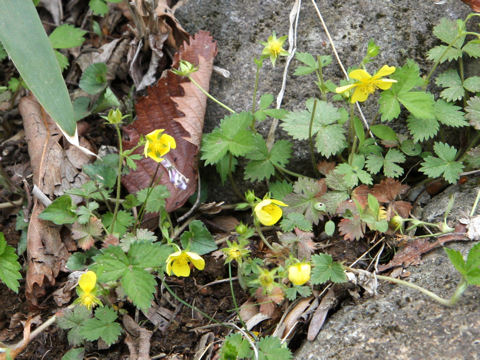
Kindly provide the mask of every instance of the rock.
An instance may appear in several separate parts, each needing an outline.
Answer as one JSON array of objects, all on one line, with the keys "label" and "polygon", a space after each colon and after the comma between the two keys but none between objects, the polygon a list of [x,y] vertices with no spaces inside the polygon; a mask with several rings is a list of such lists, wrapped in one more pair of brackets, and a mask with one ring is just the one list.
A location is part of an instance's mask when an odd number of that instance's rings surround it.
[{"label": "rock", "polygon": [[[367,67],[372,73],[384,64],[402,66],[409,57],[419,63],[423,71],[431,64],[425,59],[426,52],[439,42],[430,33],[441,17],[464,18],[469,12],[469,7],[458,0],[448,0],[438,4],[434,0],[420,1],[409,0],[397,1],[374,0],[362,1],[329,0],[317,2],[343,63],[347,68],[359,63],[364,56],[369,39],[374,39],[381,49],[380,55]],[[275,0],[190,0],[176,11],[176,16],[190,34],[200,30],[209,30],[217,41],[219,50],[215,65],[231,71],[229,80],[217,74],[212,75],[211,94],[238,111],[251,109],[255,69],[253,58],[259,56],[263,48],[262,44],[274,30],[280,36],[288,33],[290,11],[295,1]],[[297,51],[321,55],[333,54],[311,1],[303,1],[298,26]],[[289,68],[286,91],[282,107],[288,110],[303,109],[308,98],[317,94],[314,75],[305,77],[297,77],[292,74],[298,63],[295,59]],[[274,70],[268,61],[261,72],[259,94],[270,93],[277,95],[281,87],[283,67],[286,61],[282,58]],[[289,168],[312,176],[307,142],[294,142],[294,155]],[[204,132],[210,132],[226,114],[225,110],[210,102],[207,110]],[[210,189],[210,199],[227,199],[232,195],[229,183],[224,189],[219,186]],[[326,77],[337,83],[344,77],[335,60],[326,70]],[[370,122],[378,111],[374,101],[367,101],[362,107]],[[201,174],[210,183],[218,183],[218,176],[209,168]],[[259,130],[265,134],[269,131],[270,121],[258,124]],[[249,184],[241,183],[242,174],[237,172],[236,177],[244,191]],[[277,137],[290,139],[282,130],[278,128]]]},{"label": "rock", "polygon": [[[388,358],[401,359],[477,359],[480,348],[480,288],[471,286],[454,307],[445,307],[413,289],[382,282],[378,295],[357,304],[351,302],[343,304],[340,309],[329,318],[315,341],[304,343],[295,356],[297,360],[343,359],[384,359]],[[423,258],[422,264],[407,269],[411,274],[406,280],[419,285],[445,298],[450,298],[461,278],[442,249],[437,249]],[[465,217],[470,212],[477,193],[480,189],[479,177],[471,179],[467,184],[453,186],[434,198],[425,208],[423,221],[442,220],[443,216],[433,209],[445,209],[450,194],[455,193],[457,200],[448,219],[449,223]],[[465,256],[473,245],[473,242],[449,243],[448,247],[461,251]],[[480,207],[475,213],[480,216]]]}]

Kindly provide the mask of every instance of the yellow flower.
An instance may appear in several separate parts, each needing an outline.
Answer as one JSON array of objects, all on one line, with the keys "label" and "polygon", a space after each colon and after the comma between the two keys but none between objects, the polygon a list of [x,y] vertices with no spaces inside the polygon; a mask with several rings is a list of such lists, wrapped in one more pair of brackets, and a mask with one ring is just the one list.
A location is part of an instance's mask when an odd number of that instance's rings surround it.
[{"label": "yellow flower", "polygon": [[279,200],[271,199],[264,199],[257,204],[254,209],[255,214],[259,221],[264,225],[269,226],[273,225],[278,222],[278,221],[282,216],[282,209],[278,206],[288,206],[288,205]]},{"label": "yellow flower", "polygon": [[355,88],[354,92],[350,100],[352,104],[358,101],[362,102],[366,101],[369,95],[375,92],[376,89],[388,90],[396,80],[391,79],[384,79],[382,78],[395,72],[395,67],[386,65],[384,65],[376,74],[372,76],[366,71],[362,69],[354,70],[350,72],[349,77],[358,81],[352,84],[335,88],[337,93],[342,93],[354,88]]},{"label": "yellow flower", "polygon": [[102,305],[101,301],[96,297],[96,283],[97,277],[94,271],[88,271],[82,275],[79,280],[78,284],[80,289],[76,289],[79,296],[78,302],[84,305],[89,310],[97,305]]},{"label": "yellow flower", "polygon": [[166,271],[169,276],[173,272],[176,276],[183,277],[188,277],[190,274],[190,262],[199,270],[203,270],[205,266],[205,262],[203,258],[199,255],[197,253],[185,251],[178,251],[173,253],[167,258],[167,262]]},{"label": "yellow flower", "polygon": [[227,245],[229,246],[223,249],[222,250],[227,257],[225,261],[225,263],[229,263],[233,261],[233,260],[237,261],[237,263],[241,264],[244,257],[248,256],[248,255],[250,251],[244,247],[248,244],[248,241],[244,239],[241,239],[238,244],[236,241],[231,242],[227,239]]},{"label": "yellow flower", "polygon": [[311,269],[311,265],[308,263],[296,263],[298,264],[291,265],[288,269],[288,277],[291,282],[295,285],[302,285],[309,281],[310,279]]},{"label": "yellow flower", "polygon": [[271,61],[274,67],[276,60],[279,56],[288,56],[289,52],[283,49],[283,45],[287,38],[286,35],[281,37],[277,39],[275,31],[269,38],[267,42],[261,42],[265,46],[262,52],[262,55],[270,58]]},{"label": "yellow flower", "polygon": [[167,134],[162,134],[165,129],[158,129],[146,135],[146,143],[144,149],[144,153],[145,157],[149,157],[155,161],[160,162],[164,159],[161,157],[166,154],[172,149],[176,149],[176,143],[175,139],[171,136]]}]

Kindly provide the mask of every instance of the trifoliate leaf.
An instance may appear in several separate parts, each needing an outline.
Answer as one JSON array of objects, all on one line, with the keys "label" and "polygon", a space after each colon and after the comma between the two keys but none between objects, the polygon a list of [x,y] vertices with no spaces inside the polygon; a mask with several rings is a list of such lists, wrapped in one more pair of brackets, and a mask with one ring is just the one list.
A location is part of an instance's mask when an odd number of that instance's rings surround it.
[{"label": "trifoliate leaf", "polygon": [[272,194],[272,198],[277,199],[283,201],[286,195],[292,193],[293,189],[293,188],[292,184],[285,180],[281,181],[279,181],[271,183],[270,182],[269,189],[270,193]]},{"label": "trifoliate leaf", "polygon": [[223,345],[220,350],[220,360],[225,360],[246,359],[250,358],[253,352],[248,341],[239,333],[229,334],[226,338]]},{"label": "trifoliate leaf", "polygon": [[480,43],[478,43],[478,40],[472,40],[468,42],[467,43],[462,49],[462,50],[470,56],[474,58],[479,58],[480,56]]},{"label": "trifoliate leaf", "polygon": [[394,73],[390,77],[398,81],[392,85],[391,89],[394,94],[398,94],[403,92],[407,92],[418,86],[422,85],[423,81],[420,75],[420,70],[418,65],[414,60],[408,59],[406,64],[401,67],[396,69]]},{"label": "trifoliate leaf", "polygon": [[328,281],[331,281],[337,283],[345,282],[347,279],[344,271],[342,265],[337,262],[334,262],[331,256],[327,254],[312,255],[312,260],[313,268],[311,278],[311,282],[313,285],[322,284]]},{"label": "trifoliate leaf", "polygon": [[81,196],[87,200],[92,199],[97,200],[101,200],[109,197],[111,190],[107,190],[103,189],[93,181],[86,181],[81,187],[75,188],[70,189],[66,191],[67,194]]},{"label": "trifoliate leaf", "polygon": [[57,323],[60,328],[67,330],[69,330],[67,336],[69,344],[73,346],[76,346],[82,343],[86,339],[80,333],[81,327],[84,323],[84,322],[92,317],[91,312],[86,307],[81,305],[78,305],[73,308],[73,310],[69,309],[65,310],[62,315],[57,317]]},{"label": "trifoliate leaf", "polygon": [[459,31],[461,31],[464,27],[461,23],[460,24],[461,20],[457,21],[448,19],[444,17],[440,19],[440,21],[435,27],[434,25],[433,33],[436,37],[448,45],[452,44],[453,47],[459,48],[464,44],[465,35],[460,35]]},{"label": "trifoliate leaf", "polygon": [[62,356],[61,360],[83,360],[85,351],[83,347],[79,347],[81,348],[73,348],[71,349]]},{"label": "trifoliate leaf", "polygon": [[215,251],[218,247],[215,242],[211,234],[201,220],[193,220],[189,225],[189,231],[185,231],[181,236],[181,240],[182,246],[192,252],[202,255]]},{"label": "trifoliate leaf", "polygon": [[304,215],[297,212],[293,212],[286,215],[281,221],[280,226],[283,232],[288,232],[292,231],[297,228],[303,231],[312,231],[312,223],[306,220]]},{"label": "trifoliate leaf", "polygon": [[455,148],[444,143],[436,142],[434,148],[435,154],[439,157],[427,156],[421,165],[423,166],[419,170],[431,178],[442,176],[450,183],[454,183],[458,180],[463,169],[463,163],[455,161],[457,151]]},{"label": "trifoliate leaf", "polygon": [[399,150],[391,148],[393,149],[389,149],[385,157],[372,154],[367,156],[366,166],[369,171],[373,174],[378,173],[383,166],[383,172],[386,177],[395,178],[401,176],[403,173],[403,168],[398,165],[398,163],[402,163],[405,161],[405,157]]},{"label": "trifoliate leaf", "polygon": [[161,209],[165,207],[165,201],[170,195],[170,193],[166,186],[162,185],[158,185],[152,188],[145,188],[137,192],[136,195],[137,198],[140,203],[147,201],[145,207],[145,211],[149,213],[158,213]]},{"label": "trifoliate leaf", "polygon": [[80,335],[90,341],[94,341],[100,339],[100,338],[109,346],[116,342],[122,331],[120,324],[116,322],[117,316],[116,311],[109,307],[98,307],[95,312],[95,318],[86,320],[80,329]]},{"label": "trifoliate leaf", "polygon": [[108,7],[105,0],[90,0],[89,2],[89,6],[95,16],[96,15],[103,16],[108,13],[109,8]]},{"label": "trifoliate leaf", "polygon": [[365,157],[362,155],[354,155],[353,160],[351,165],[347,163],[341,163],[335,168],[335,172],[344,176],[344,180],[347,186],[352,188],[358,185],[359,181],[365,184],[370,185],[374,182],[372,178],[369,173],[363,170],[365,163]]},{"label": "trifoliate leaf", "polygon": [[265,140],[261,135],[256,135],[255,142],[256,150],[253,152],[246,155],[246,158],[250,159],[250,160],[245,169],[245,179],[255,181],[260,181],[264,179],[268,179],[275,173],[275,166],[283,167],[287,164],[292,152],[291,148],[292,146],[290,142],[285,140],[279,140],[275,142],[271,150],[268,150]]},{"label": "trifoliate leaf", "polygon": [[458,60],[462,55],[462,50],[453,47],[449,48],[445,45],[439,45],[429,50],[427,54],[427,59],[436,62],[443,63],[447,61]]},{"label": "trifoliate leaf", "polygon": [[68,224],[72,224],[76,221],[77,217],[75,210],[76,206],[72,202],[72,198],[68,195],[62,195],[53,201],[43,212],[39,214],[39,219],[50,221],[58,225]]},{"label": "trifoliate leaf", "polygon": [[439,129],[439,125],[438,121],[434,118],[430,119],[418,119],[411,115],[407,119],[407,126],[413,138],[416,142],[425,140],[434,137],[437,133]]},{"label": "trifoliate leaf", "polygon": [[463,83],[464,88],[473,93],[480,92],[480,77],[478,76],[473,76],[466,79],[465,78],[464,85]]},{"label": "trifoliate leaf", "polygon": [[68,24],[64,24],[55,28],[53,32],[49,35],[49,39],[54,49],[63,49],[77,47],[82,45],[85,40],[84,35],[88,32],[81,29]]},{"label": "trifoliate leaf", "polygon": [[467,103],[469,105],[465,108],[466,112],[466,117],[469,121],[471,126],[473,126],[476,130],[480,130],[480,96],[476,96],[470,99],[469,99]]},{"label": "trifoliate leaf", "polygon": [[455,69],[449,69],[438,76],[435,81],[437,85],[445,88],[440,94],[441,97],[447,101],[451,101],[450,102],[459,100],[463,98],[465,94],[465,91],[462,82],[458,73]]},{"label": "trifoliate leaf", "polygon": [[434,98],[432,94],[424,92],[420,92],[416,91],[416,92],[401,93],[398,95],[398,99],[400,102],[414,117],[422,119],[430,119],[435,118],[434,111]]},{"label": "trifoliate leaf", "polygon": [[79,87],[86,92],[91,95],[97,94],[105,89],[107,85],[107,77],[106,79],[107,71],[107,67],[105,63],[93,63],[84,71],[80,79]]},{"label": "trifoliate leaf", "polygon": [[204,160],[206,165],[217,163],[229,152],[235,156],[243,156],[250,152],[255,150],[255,136],[252,131],[248,129],[252,122],[252,117],[251,113],[244,112],[225,117],[214,131],[204,136],[202,142],[202,155],[201,159]]},{"label": "trifoliate leaf", "polygon": [[305,64],[307,66],[301,66],[297,67],[294,73],[294,75],[306,75],[310,74],[314,72],[318,69],[318,64],[314,57],[309,53],[305,53],[297,52],[295,55],[296,59]]},{"label": "trifoliate leaf", "polygon": [[126,294],[132,301],[135,306],[140,309],[145,311],[150,307],[153,299],[153,294],[155,291],[156,282],[153,275],[143,269],[133,267],[135,268],[129,268],[121,278],[121,285]]},{"label": "trifoliate leaf", "polygon": [[268,336],[259,340],[257,344],[258,350],[258,360],[288,360],[292,359],[292,354],[286,345],[284,347],[280,341],[280,339],[274,336]]},{"label": "trifoliate leaf", "polygon": [[463,257],[462,253],[456,250],[448,248],[444,248],[445,251],[450,261],[454,266],[459,273],[460,271],[460,274],[465,275],[467,272],[467,267]]},{"label": "trifoliate leaf", "polygon": [[[119,236],[123,236],[128,228],[133,225],[135,220],[131,213],[123,210],[119,210],[117,214],[117,219],[116,217],[115,223],[111,232],[119,234]],[[105,228],[109,229],[112,224],[113,218],[113,213],[107,211],[102,217],[102,223],[104,224]]]},{"label": "trifoliate leaf", "polygon": [[294,193],[285,196],[284,200],[290,207],[284,208],[284,212],[287,214],[291,212],[297,212],[303,214],[308,221],[317,225],[319,221],[323,217],[320,211],[317,210],[315,206],[320,201],[319,197],[324,194],[326,189],[316,180],[308,178],[299,178],[294,185]]},{"label": "trifoliate leaf", "polygon": [[343,175],[339,174],[334,171],[330,171],[326,176],[325,179],[326,185],[327,183],[328,188],[339,191],[348,191],[352,188],[348,185],[347,185],[344,179]]},{"label": "trifoliate leaf", "polygon": [[93,258],[95,263],[90,270],[94,271],[97,275],[99,282],[109,282],[118,280],[126,271],[130,263],[129,259],[122,249],[118,246],[110,246],[100,251],[102,252]]},{"label": "trifoliate leaf", "polygon": [[5,239],[3,232],[0,232],[0,279],[8,288],[17,293],[20,285],[18,280],[22,278],[20,272],[21,266],[18,261],[18,257],[13,247],[8,245]]},{"label": "trifoliate leaf", "polygon": [[340,204],[341,203],[346,200],[349,199],[349,194],[345,191],[329,191],[323,195],[320,199],[321,202],[325,205],[326,211],[327,213],[331,215],[335,215],[337,209]]},{"label": "trifoliate leaf", "polygon": [[448,126],[457,127],[461,127],[469,125],[465,119],[464,112],[460,109],[462,108],[451,103],[448,103],[443,100],[439,100],[435,102],[434,109],[435,115],[438,121],[443,124]]},{"label": "trifoliate leaf", "polygon": [[78,216],[78,220],[77,218],[78,223],[83,224],[85,224],[89,222],[90,218],[93,214],[93,210],[94,212],[99,206],[98,202],[92,201],[88,203],[87,202],[87,206],[80,206],[80,207],[76,209],[76,213]]}]

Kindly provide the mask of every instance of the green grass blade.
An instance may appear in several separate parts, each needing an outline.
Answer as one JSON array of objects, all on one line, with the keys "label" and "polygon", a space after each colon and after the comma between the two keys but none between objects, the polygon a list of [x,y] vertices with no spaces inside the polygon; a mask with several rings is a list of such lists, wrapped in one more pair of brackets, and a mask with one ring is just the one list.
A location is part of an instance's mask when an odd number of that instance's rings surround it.
[{"label": "green grass blade", "polygon": [[49,40],[42,25],[32,0],[0,0],[0,40],[26,84],[46,111],[65,133],[71,136],[75,135],[76,124],[74,120],[73,107],[59,66]]}]

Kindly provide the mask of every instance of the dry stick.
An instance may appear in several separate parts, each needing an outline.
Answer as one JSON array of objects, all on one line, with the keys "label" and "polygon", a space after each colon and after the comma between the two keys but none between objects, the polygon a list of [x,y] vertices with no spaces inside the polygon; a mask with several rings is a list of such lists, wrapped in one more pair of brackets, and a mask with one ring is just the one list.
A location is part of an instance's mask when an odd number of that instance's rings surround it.
[{"label": "dry stick", "polygon": [[[287,77],[288,70],[290,63],[294,56],[296,51],[296,45],[298,22],[301,6],[301,0],[296,0],[289,15],[290,25],[288,38],[289,44],[289,48],[288,50],[289,54],[287,58],[283,74],[281,90],[277,96],[276,103],[276,108],[279,109],[283,100],[284,93],[285,93]],[[279,122],[279,120],[274,118],[271,125],[268,135],[266,143],[269,150],[271,149],[274,143],[275,139],[275,132]]]},{"label": "dry stick", "polygon": [[[326,34],[330,44],[335,57],[339,65],[347,80],[350,80],[347,72],[339,56],[331,36],[321,13],[317,5],[315,0],[312,0],[312,3],[314,6],[323,28]],[[368,131],[371,137],[374,139],[376,139],[371,131],[368,123],[358,102],[356,102],[357,108],[359,112],[360,116],[365,127]]]}]

